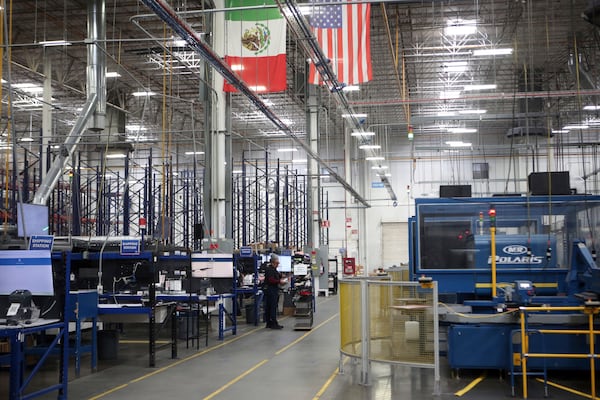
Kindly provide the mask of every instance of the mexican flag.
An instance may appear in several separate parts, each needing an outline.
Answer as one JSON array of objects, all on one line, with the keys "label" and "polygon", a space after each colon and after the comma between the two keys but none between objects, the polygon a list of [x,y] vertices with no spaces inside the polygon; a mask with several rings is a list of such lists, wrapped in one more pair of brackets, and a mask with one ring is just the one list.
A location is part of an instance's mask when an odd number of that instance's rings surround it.
[{"label": "mexican flag", "polygon": [[[226,0],[226,8],[242,7],[240,11],[228,11],[225,16],[226,30],[226,41],[225,60],[230,66],[253,91],[263,93],[284,91],[286,87],[286,24],[277,6],[273,0]],[[225,81],[223,91],[232,92],[237,90]],[[266,6],[263,8],[246,8],[253,6]]]}]

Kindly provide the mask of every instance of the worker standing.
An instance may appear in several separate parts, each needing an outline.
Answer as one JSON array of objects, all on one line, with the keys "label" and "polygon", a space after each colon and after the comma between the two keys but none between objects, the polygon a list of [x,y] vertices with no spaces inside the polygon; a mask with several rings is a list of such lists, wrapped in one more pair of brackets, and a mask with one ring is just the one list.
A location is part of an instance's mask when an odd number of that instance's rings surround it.
[{"label": "worker standing", "polygon": [[277,269],[279,265],[279,258],[277,254],[271,254],[270,262],[265,271],[265,284],[266,306],[265,312],[266,328],[275,329],[281,329],[284,327],[277,322],[277,313],[279,297],[279,285],[285,283],[287,280],[282,278],[281,274]]}]

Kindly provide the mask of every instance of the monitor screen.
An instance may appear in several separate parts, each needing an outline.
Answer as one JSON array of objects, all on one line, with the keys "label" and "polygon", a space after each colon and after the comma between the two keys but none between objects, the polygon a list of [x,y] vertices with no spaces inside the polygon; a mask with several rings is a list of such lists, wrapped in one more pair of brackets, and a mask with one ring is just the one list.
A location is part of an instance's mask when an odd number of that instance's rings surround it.
[{"label": "monitor screen", "polygon": [[197,253],[193,253],[191,259],[192,277],[197,278],[233,278],[233,272],[234,266],[232,254],[217,254]]},{"label": "monitor screen", "polygon": [[43,205],[27,204],[18,204],[17,209],[17,232],[19,237],[29,237],[33,235],[49,235],[48,207]]},{"label": "monitor screen", "polygon": [[280,262],[278,270],[280,272],[292,272],[292,257],[290,256],[279,255],[279,262]]},{"label": "monitor screen", "polygon": [[32,295],[45,296],[54,296],[53,275],[50,250],[4,250],[0,252],[0,295],[8,295],[17,290],[25,289],[30,291]]}]

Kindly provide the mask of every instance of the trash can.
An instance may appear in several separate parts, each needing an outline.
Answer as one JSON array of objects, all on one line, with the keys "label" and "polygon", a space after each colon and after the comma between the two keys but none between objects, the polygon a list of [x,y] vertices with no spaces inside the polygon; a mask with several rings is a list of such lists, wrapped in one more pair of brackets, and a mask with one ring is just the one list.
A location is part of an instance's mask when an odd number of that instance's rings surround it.
[{"label": "trash can", "polygon": [[249,324],[253,324],[255,323],[254,304],[248,304],[244,306],[246,307],[245,308],[246,322]]},{"label": "trash can", "polygon": [[118,350],[119,338],[117,330],[102,330],[97,332],[98,348],[98,360],[116,360],[118,357]]},{"label": "trash can", "polygon": [[188,313],[180,313],[178,320],[178,339],[183,340],[194,338],[198,337],[198,318],[197,314],[193,313],[188,315]]}]

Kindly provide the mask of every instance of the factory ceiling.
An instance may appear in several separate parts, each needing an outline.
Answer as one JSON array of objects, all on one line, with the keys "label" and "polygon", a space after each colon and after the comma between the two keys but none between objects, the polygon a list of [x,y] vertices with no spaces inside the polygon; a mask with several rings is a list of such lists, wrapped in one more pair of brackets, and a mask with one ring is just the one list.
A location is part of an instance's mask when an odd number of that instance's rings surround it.
[{"label": "factory ceiling", "polygon": [[[392,160],[392,148],[414,151],[421,149],[467,148],[474,153],[485,151],[483,144],[509,147],[512,141],[543,137],[564,143],[595,142],[600,128],[599,97],[600,29],[584,17],[591,4],[586,0],[533,0],[401,1],[371,2],[370,28],[373,78],[355,91],[344,91],[342,100],[337,92],[323,86],[313,91],[319,103],[319,139],[341,140],[345,131],[355,128],[341,116],[349,110],[368,115],[359,119],[365,131],[375,131],[377,136],[366,141],[382,144],[381,154]],[[109,130],[84,133],[83,145],[126,144],[138,149],[169,141],[169,151],[203,150],[205,130],[215,111],[207,106],[218,89],[210,87],[210,68],[200,54],[183,41],[140,0],[106,0],[106,70],[119,76],[106,78]],[[52,91],[50,102],[54,130],[51,141],[59,143],[72,127],[86,99],[87,37],[87,0],[19,0],[5,3],[3,38],[9,37],[8,46],[4,48],[2,111],[5,140],[11,140],[6,131],[12,131],[17,141],[36,135],[41,130],[43,101],[40,97],[45,75],[50,71]],[[306,136],[307,62],[306,39],[291,29],[287,38],[287,89],[281,93],[259,94],[259,98],[300,140]],[[293,144],[246,96],[234,93],[227,100],[233,141],[244,148],[261,149],[283,147]],[[224,7],[197,0],[168,1],[182,19],[209,45],[213,42],[211,17]],[[47,45],[44,42],[64,39],[69,45]],[[135,96],[136,92],[154,92],[154,96]],[[287,2],[278,3],[286,12]]]}]

